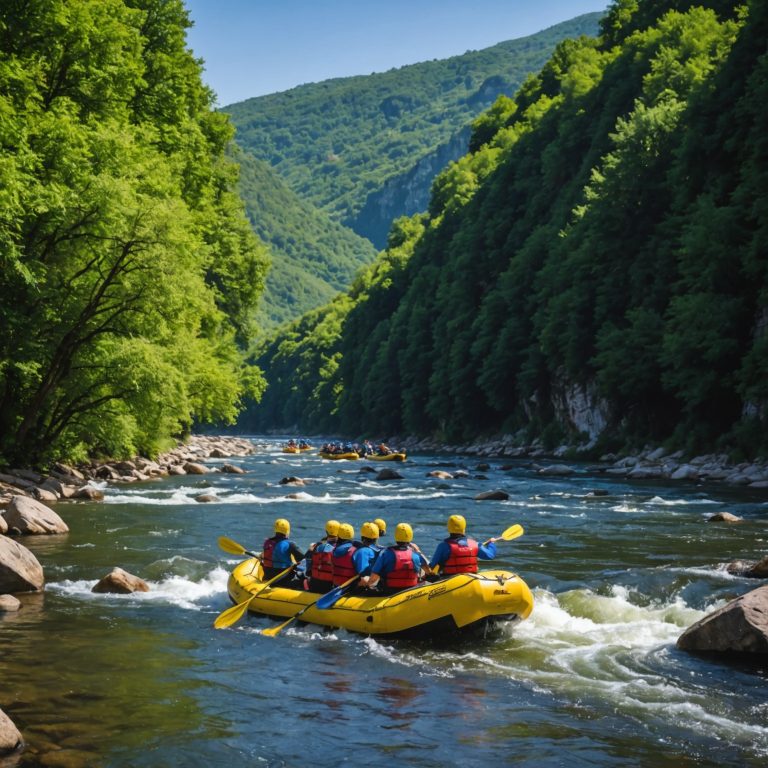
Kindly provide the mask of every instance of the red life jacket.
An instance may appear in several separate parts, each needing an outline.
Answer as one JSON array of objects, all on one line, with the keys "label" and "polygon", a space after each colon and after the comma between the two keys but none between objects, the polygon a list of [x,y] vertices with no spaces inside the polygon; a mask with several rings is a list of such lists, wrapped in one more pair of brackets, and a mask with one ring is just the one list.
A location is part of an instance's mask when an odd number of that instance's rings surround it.
[{"label": "red life jacket", "polygon": [[474,573],[478,571],[477,561],[479,545],[476,541],[470,538],[466,538],[466,544],[460,544],[461,539],[449,538],[445,540],[450,547],[451,551],[447,561],[443,564],[442,569],[443,574]]},{"label": "red life jacket", "polygon": [[344,583],[356,575],[352,557],[356,550],[356,548],[353,543],[344,554],[338,556],[333,554],[331,559],[332,565],[332,579],[334,586],[338,586]]},{"label": "red life jacket", "polygon": [[333,579],[333,556],[332,558],[333,549],[322,550],[318,547],[324,547],[326,542],[320,542],[312,553],[311,562],[311,578],[322,581],[331,582]]},{"label": "red life jacket", "polygon": [[414,567],[413,558],[413,552],[411,548],[400,549],[396,547],[389,547],[395,558],[395,563],[393,569],[385,574],[385,586],[390,589],[403,589],[417,585],[418,581],[418,570]]},{"label": "red life jacket", "polygon": [[273,538],[267,538],[264,542],[263,546],[262,563],[262,568],[273,568],[273,551],[277,541]]}]

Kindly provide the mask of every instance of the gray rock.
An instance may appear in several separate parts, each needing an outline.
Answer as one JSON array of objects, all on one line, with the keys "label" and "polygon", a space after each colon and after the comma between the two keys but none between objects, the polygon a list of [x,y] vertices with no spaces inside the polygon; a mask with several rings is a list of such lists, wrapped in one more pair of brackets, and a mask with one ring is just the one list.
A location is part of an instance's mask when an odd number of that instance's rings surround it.
[{"label": "gray rock", "polygon": [[568,476],[574,474],[575,470],[571,467],[563,464],[555,464],[543,467],[537,471],[537,474],[547,476]]},{"label": "gray rock", "polygon": [[226,463],[221,466],[221,472],[231,474],[245,474],[245,470],[238,466],[230,463]]},{"label": "gray rock", "polygon": [[195,497],[195,501],[202,503],[214,503],[220,501],[219,497],[214,494],[202,494]]},{"label": "gray rock", "polygon": [[690,464],[685,464],[681,466],[670,476],[672,480],[697,480],[699,477],[699,470]]},{"label": "gray rock", "polygon": [[768,654],[768,584],[743,595],[703,618],[687,629],[677,640],[677,646],[683,650],[698,652],[743,653]]},{"label": "gray rock", "polygon": [[492,491],[482,492],[474,497],[474,500],[509,500],[509,494],[502,490],[494,490]]},{"label": "gray rock", "polygon": [[37,559],[29,550],[10,538],[3,535],[0,539],[0,594],[42,590],[44,583],[44,576],[42,567]]},{"label": "gray rock", "polygon": [[429,477],[441,479],[453,479],[453,475],[451,473],[441,470],[433,470],[428,472],[426,476]]},{"label": "gray rock", "polygon": [[23,535],[40,534],[59,534],[66,533],[70,530],[61,517],[43,503],[29,497],[15,496],[3,514],[9,528],[17,528]]},{"label": "gray rock", "polygon": [[378,472],[374,479],[378,481],[403,479],[403,476],[398,472],[390,468],[384,468]]}]

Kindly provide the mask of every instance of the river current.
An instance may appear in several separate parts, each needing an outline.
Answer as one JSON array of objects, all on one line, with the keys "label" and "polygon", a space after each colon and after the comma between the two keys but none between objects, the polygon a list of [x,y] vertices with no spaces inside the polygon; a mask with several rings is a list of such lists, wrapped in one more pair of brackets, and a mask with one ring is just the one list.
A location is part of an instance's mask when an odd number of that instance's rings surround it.
[{"label": "river current", "polygon": [[[530,461],[484,460],[491,467],[479,471],[477,458],[422,453],[394,466],[404,479],[377,483],[363,461],[323,461],[314,453],[293,456],[281,453],[279,439],[253,437],[258,453],[235,460],[247,473],[186,476],[106,488],[104,503],[59,503],[56,509],[72,529],[67,536],[25,538],[45,569],[45,593],[22,596],[22,611],[0,615],[0,704],[22,732],[29,746],[23,754],[0,761],[0,768],[42,766],[335,766],[341,763],[380,766],[764,766],[768,760],[768,664],[704,659],[676,650],[675,641],[685,628],[727,601],[762,583],[727,574],[727,562],[762,558],[768,549],[768,496],[719,486],[619,480],[581,466],[569,477],[538,476]],[[355,525],[383,516],[391,534],[398,521],[410,522],[422,550],[431,555],[451,513],[463,513],[475,538],[487,539],[520,522],[526,534],[500,546],[496,566],[516,571],[532,588],[536,602],[530,619],[487,638],[444,646],[382,641],[295,623],[273,639],[259,633],[276,622],[248,614],[230,629],[213,630],[213,621],[229,604],[226,591],[227,573],[240,559],[218,549],[217,538],[223,534],[256,551],[278,517],[290,519],[293,539],[303,548],[321,537],[325,520],[332,517]],[[125,596],[92,594],[91,586],[117,565],[147,580],[152,591]],[[431,469],[455,470],[462,467],[470,476],[449,481],[426,477]],[[510,493],[509,501],[473,501],[478,492],[500,488]],[[709,516],[727,510],[745,519],[739,524],[709,523]],[[280,479],[294,474],[308,483],[299,489],[279,485]],[[203,493],[214,493],[220,501],[200,504],[193,499]]]}]

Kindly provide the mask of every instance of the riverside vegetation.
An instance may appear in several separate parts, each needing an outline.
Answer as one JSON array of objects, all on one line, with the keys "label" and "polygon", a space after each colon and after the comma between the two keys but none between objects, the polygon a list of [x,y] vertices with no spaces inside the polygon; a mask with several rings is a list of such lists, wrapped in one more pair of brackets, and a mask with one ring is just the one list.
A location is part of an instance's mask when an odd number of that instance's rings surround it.
[{"label": "riverside vegetation", "polygon": [[602,20],[600,37],[563,41],[539,74],[530,78],[513,98],[502,97],[474,123],[469,152],[435,180],[428,212],[395,221],[381,257],[328,305],[307,314],[262,347],[255,359],[271,383],[264,399],[240,424],[254,430],[299,424],[304,431],[435,436],[441,442],[462,442],[485,435],[516,434],[524,446],[537,438],[550,450],[564,443],[601,453],[663,444],[690,454],[721,451],[748,458],[766,453],[768,380],[766,159],[768,9],[761,2],[618,0]]}]

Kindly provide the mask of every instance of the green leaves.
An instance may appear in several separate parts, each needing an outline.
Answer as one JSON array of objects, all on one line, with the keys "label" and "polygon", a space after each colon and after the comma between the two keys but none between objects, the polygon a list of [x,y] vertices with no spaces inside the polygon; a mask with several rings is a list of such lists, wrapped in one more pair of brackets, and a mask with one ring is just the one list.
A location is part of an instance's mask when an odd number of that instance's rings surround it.
[{"label": "green leaves", "polygon": [[[15,298],[0,309],[4,332],[0,342],[0,450],[9,460],[26,463],[96,452],[155,452],[197,421],[234,421],[243,392],[259,393],[259,372],[246,370],[236,339],[246,344],[253,307],[262,287],[267,257],[250,230],[232,186],[236,177],[222,150],[232,133],[222,116],[211,116],[209,92],[201,85],[199,65],[185,48],[186,13],[181,2],[154,0],[77,0],[3,8],[0,15],[8,43],[0,70],[0,137],[6,150],[0,163],[3,202],[0,226],[3,264],[0,291]],[[145,92],[149,86],[165,96],[161,103]]]}]

